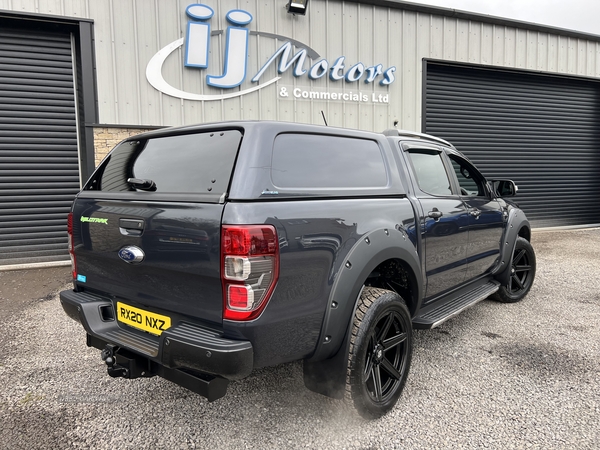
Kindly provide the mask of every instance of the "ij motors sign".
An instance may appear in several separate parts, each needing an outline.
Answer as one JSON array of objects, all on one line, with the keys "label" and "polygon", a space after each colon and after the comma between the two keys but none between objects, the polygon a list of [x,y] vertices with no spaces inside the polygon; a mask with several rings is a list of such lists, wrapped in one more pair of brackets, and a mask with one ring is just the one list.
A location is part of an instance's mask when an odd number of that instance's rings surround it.
[{"label": "ij motors sign", "polygon": [[[269,87],[283,78],[288,71],[295,77],[317,80],[327,76],[331,82],[332,91],[313,91],[309,88],[297,88],[279,87],[278,96],[301,99],[306,98],[362,102],[388,102],[387,89],[382,92],[367,94],[358,92],[358,83],[373,84],[384,88],[395,81],[395,67],[384,68],[382,64],[367,66],[361,62],[351,63],[343,55],[331,60],[323,58],[313,49],[297,41],[283,36],[248,30],[253,18],[249,12],[237,9],[227,12],[226,17],[229,24],[226,30],[211,30],[211,22],[214,12],[209,6],[201,4],[192,4],[186,10],[188,20],[186,36],[169,44],[157,52],[146,66],[146,77],[152,86],[165,94],[182,99],[204,101],[219,100],[237,97]],[[223,90],[218,94],[202,94],[183,91],[169,84],[162,75],[162,67],[168,57],[183,46],[183,63],[188,70],[198,70],[204,78],[206,85]],[[257,74],[250,74],[252,83],[256,86],[244,89],[238,89],[248,76],[248,47],[250,34],[285,42],[264,62]],[[209,66],[209,55],[213,45],[214,37],[225,33],[224,67],[220,73],[214,73]],[[278,76],[265,81],[264,76],[268,68],[273,65],[277,67]],[[348,88],[347,84],[354,84],[356,92],[347,92]],[[345,92],[341,92],[345,83]]]}]

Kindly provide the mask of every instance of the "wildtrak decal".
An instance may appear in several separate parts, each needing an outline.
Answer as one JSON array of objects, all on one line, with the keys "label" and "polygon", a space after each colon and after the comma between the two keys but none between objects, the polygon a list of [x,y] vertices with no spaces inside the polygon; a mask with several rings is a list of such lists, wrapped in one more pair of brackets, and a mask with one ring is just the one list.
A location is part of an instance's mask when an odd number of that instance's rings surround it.
[{"label": "wildtrak decal", "polygon": [[97,223],[108,224],[108,219],[106,218],[94,218],[83,216],[81,216],[80,221],[82,222]]}]

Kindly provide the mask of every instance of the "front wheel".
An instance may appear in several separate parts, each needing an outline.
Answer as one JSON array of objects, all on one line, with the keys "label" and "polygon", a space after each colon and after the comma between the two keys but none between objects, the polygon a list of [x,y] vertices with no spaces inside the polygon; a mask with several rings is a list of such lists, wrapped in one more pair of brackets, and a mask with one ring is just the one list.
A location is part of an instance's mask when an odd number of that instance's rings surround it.
[{"label": "front wheel", "polygon": [[403,299],[395,292],[365,286],[359,300],[354,319],[348,358],[347,392],[359,414],[366,419],[376,419],[390,411],[396,403],[402,391],[408,375],[412,354],[412,324],[409,312]]},{"label": "front wheel", "polygon": [[518,237],[515,246],[512,257],[510,271],[510,276],[507,286],[501,286],[494,296],[494,299],[504,303],[514,303],[520,301],[528,293],[532,286],[535,277],[536,267],[536,259],[534,251],[529,241],[521,237]]}]

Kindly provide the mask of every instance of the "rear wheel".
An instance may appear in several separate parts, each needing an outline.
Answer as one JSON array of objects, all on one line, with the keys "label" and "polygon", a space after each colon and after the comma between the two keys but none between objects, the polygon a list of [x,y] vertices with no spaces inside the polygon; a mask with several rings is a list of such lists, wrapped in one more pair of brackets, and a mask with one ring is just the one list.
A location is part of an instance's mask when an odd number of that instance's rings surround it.
[{"label": "rear wheel", "polygon": [[507,286],[501,286],[495,295],[493,299],[506,303],[512,303],[520,301],[528,293],[532,286],[535,277],[536,267],[536,258],[532,245],[525,239],[518,236],[512,256],[510,271],[510,277]]},{"label": "rear wheel", "polygon": [[402,391],[408,375],[412,354],[412,324],[409,312],[403,299],[395,292],[371,287],[365,287],[359,300],[353,323],[348,362],[348,371],[346,387],[348,395],[361,416],[368,419],[378,418],[390,411],[396,403]]}]

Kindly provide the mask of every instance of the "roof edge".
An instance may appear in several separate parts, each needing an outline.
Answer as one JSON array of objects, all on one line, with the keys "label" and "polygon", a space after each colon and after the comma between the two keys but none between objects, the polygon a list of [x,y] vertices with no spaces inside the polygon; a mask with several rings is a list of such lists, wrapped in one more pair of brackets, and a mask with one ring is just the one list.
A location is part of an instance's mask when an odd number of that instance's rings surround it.
[{"label": "roof edge", "polygon": [[94,23],[94,19],[89,18],[63,15],[47,14],[25,11],[15,10],[0,9],[0,17],[4,18],[28,20],[33,21],[59,24],[74,25],[83,22]]},{"label": "roof edge", "polygon": [[546,25],[495,16],[478,13],[435,6],[426,5],[400,0],[344,0],[351,3],[366,4],[429,14],[466,20],[472,20],[491,24],[524,29],[545,33],[593,41],[600,42],[600,35]]}]

